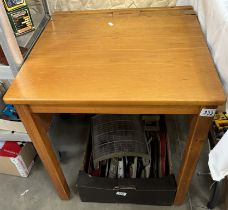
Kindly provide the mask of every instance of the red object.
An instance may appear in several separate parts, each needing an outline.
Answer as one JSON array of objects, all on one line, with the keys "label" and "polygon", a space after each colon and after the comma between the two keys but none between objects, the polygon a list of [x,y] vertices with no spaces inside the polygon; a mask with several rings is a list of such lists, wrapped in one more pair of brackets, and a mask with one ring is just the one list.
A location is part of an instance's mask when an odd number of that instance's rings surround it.
[{"label": "red object", "polygon": [[160,149],[161,163],[161,167],[162,177],[165,176],[166,162],[166,135],[164,131],[161,131],[160,134]]},{"label": "red object", "polygon": [[7,141],[0,150],[0,156],[9,157],[15,157],[13,158],[17,157],[20,152],[22,148],[22,147],[19,146],[17,142],[9,141]]}]

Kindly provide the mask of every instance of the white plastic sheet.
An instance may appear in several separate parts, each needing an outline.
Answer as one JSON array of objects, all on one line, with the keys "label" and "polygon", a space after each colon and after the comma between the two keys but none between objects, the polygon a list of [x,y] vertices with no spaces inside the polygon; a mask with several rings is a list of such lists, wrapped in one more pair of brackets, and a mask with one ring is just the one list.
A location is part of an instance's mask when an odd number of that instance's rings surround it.
[{"label": "white plastic sheet", "polygon": [[106,9],[111,9],[130,8],[135,8],[152,7],[156,7],[175,6],[176,4],[176,0],[48,0],[50,7],[52,11],[64,11],[81,10],[85,10]]},{"label": "white plastic sheet", "polygon": [[208,163],[212,178],[214,179],[212,180],[218,181],[222,180],[224,177],[228,175],[228,151],[227,153],[228,145],[228,132],[226,132],[222,138],[214,148],[209,154],[209,161]]}]

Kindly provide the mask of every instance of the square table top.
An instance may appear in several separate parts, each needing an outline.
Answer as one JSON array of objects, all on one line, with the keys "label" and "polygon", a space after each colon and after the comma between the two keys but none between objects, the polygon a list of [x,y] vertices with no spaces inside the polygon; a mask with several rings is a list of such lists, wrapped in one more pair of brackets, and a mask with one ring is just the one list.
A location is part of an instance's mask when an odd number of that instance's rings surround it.
[{"label": "square table top", "polygon": [[173,8],[158,8],[119,10],[111,10],[83,12],[58,12],[53,15],[53,20],[49,22],[35,46],[4,98],[7,103],[18,104],[74,104],[87,105],[91,104],[134,105],[222,105],[225,101],[225,95],[196,16],[191,7],[177,7]]}]

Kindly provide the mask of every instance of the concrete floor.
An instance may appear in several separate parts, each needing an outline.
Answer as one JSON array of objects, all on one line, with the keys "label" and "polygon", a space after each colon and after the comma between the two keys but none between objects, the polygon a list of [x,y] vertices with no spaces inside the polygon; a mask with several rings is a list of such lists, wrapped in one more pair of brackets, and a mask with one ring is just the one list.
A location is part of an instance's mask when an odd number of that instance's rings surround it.
[{"label": "concrete floor", "polygon": [[[62,152],[61,164],[67,180],[72,192],[72,197],[70,201],[62,201],[59,199],[47,174],[38,157],[29,177],[27,178],[23,178],[0,174],[1,185],[0,190],[0,209],[9,210],[32,210],[61,210],[65,209],[90,210],[90,209],[97,210],[116,210],[114,209],[123,210],[177,210],[204,210],[209,197],[209,191],[211,183],[210,176],[208,175],[197,175],[198,172],[204,173],[209,171],[207,165],[207,160],[208,148],[206,144],[200,160],[187,197],[185,202],[182,206],[176,207],[165,207],[125,204],[111,204],[85,203],[81,202],[77,192],[75,188],[77,175],[78,171],[82,164],[83,154],[85,146],[87,132],[88,130],[88,120],[81,116],[74,116],[69,119],[64,121],[57,117],[53,126],[51,134],[50,134],[55,141],[56,148]],[[173,166],[173,170],[175,173],[179,165],[179,161],[181,156],[181,149],[184,145],[184,139],[186,135],[186,127],[183,122],[183,118],[175,118],[170,117],[169,130],[172,131],[177,130],[181,135],[175,136],[177,132],[172,132],[170,139],[172,147],[172,151],[176,150],[172,156]],[[220,207],[214,209],[216,210],[225,210],[222,206]],[[172,139],[178,140],[174,145]],[[27,193],[23,193],[27,190]]]}]

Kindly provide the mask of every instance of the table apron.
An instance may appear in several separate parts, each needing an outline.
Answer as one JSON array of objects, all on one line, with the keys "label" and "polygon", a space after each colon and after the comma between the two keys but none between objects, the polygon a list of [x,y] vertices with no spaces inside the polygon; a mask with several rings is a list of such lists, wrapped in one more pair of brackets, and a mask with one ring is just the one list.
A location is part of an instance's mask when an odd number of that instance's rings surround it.
[{"label": "table apron", "polygon": [[95,113],[104,114],[197,114],[201,111],[201,106],[176,106],[172,105],[154,106],[136,106],[130,105],[118,106],[114,105],[112,106],[100,105],[101,106],[95,105],[90,105],[92,106],[84,105],[61,105],[57,104],[59,105],[29,105],[31,112],[36,113],[92,113],[97,114]]}]

